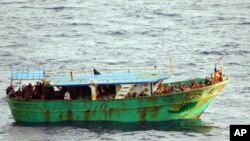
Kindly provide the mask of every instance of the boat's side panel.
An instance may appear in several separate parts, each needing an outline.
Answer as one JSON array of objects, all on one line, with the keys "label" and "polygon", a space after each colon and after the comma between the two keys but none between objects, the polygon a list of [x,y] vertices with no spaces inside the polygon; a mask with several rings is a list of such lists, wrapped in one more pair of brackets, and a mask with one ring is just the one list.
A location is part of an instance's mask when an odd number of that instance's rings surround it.
[{"label": "boat's side panel", "polygon": [[8,101],[13,116],[16,121],[25,122],[47,122],[70,121],[114,121],[127,122],[150,121],[162,121],[176,119],[198,118],[201,114],[207,107],[211,103],[214,98],[223,88],[226,82],[193,91],[186,92],[182,92],[175,94],[167,94],[159,96],[146,97],[115,100],[106,101],[102,100],[92,101],[84,101],[80,100],[72,101],[53,101],[31,100],[30,101],[18,100],[9,99]]}]

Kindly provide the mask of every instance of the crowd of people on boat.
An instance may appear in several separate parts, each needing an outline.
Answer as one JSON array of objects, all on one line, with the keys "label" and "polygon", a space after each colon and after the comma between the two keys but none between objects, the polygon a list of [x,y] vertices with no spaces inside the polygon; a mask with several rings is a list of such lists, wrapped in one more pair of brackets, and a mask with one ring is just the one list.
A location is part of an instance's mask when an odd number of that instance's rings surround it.
[{"label": "crowd of people on boat", "polygon": [[154,93],[156,95],[166,94],[176,92],[187,91],[200,88],[221,82],[223,79],[222,73],[221,70],[217,70],[215,66],[214,74],[212,74],[211,78],[207,77],[205,79],[202,83],[202,81],[197,82],[194,80],[189,83],[191,84],[183,85],[185,84],[181,82],[177,84],[169,84],[166,86],[160,85]]},{"label": "crowd of people on boat", "polygon": [[[87,99],[91,99],[91,92],[89,92],[89,95],[86,95],[86,89],[85,89],[81,87],[61,87],[60,86],[59,91],[55,91],[53,86],[49,86],[48,82],[44,81],[40,82],[39,80],[34,86],[30,82],[28,85],[24,85],[16,91],[15,91],[13,86],[12,84],[6,89],[6,93],[8,97],[12,98],[21,99],[31,99],[52,100],[74,100],[79,98],[80,96],[80,99],[85,99],[87,96]],[[179,83],[164,85],[159,85],[154,93],[154,95],[158,95],[171,93],[176,92],[187,91],[200,88],[214,84],[215,84],[223,80],[222,72],[219,69],[218,71],[215,67],[214,72],[214,74],[210,77],[212,78],[206,77],[204,81],[198,81],[192,80],[189,84],[185,84],[181,82]],[[107,86],[100,86],[97,88],[96,97],[97,100],[110,100],[115,98],[115,95],[116,91],[114,86],[110,86],[106,85]],[[138,96],[148,96],[143,93]],[[133,95],[129,97],[136,97],[136,94]]]},{"label": "crowd of people on boat", "polygon": [[48,95],[47,93],[54,93],[54,91],[53,87],[48,87],[46,83],[47,82],[42,82],[38,81],[35,85],[32,85],[30,82],[28,85],[24,84],[20,89],[19,87],[17,91],[16,92],[12,84],[6,89],[6,93],[8,97],[12,98],[21,99],[41,99],[45,100],[46,99],[50,99],[52,95]]},{"label": "crowd of people on boat", "polygon": [[[30,82],[28,85],[24,84],[21,88],[18,88],[18,90],[15,90],[13,85],[11,83],[10,85],[6,90],[6,95],[11,98],[22,99],[26,99],[26,100],[30,99],[51,100],[70,100],[83,99],[90,100],[91,98],[91,91],[89,87],[58,87],[58,90],[55,90],[54,87],[49,85],[46,81],[41,81],[43,82],[38,81],[33,86]],[[105,86],[99,86],[97,87],[96,98],[98,100],[107,100],[114,99],[115,97],[115,88],[116,87],[107,85]]]}]

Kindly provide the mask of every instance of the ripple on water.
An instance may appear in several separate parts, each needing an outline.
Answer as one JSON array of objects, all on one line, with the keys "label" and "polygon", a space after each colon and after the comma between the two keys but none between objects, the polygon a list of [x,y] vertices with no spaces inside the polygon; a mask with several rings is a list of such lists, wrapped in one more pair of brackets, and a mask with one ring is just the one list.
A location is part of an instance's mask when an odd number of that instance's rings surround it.
[{"label": "ripple on water", "polygon": [[200,125],[195,122],[184,123],[179,121],[175,123],[143,125],[136,125],[102,124],[96,125],[83,123],[75,125],[28,126],[12,124],[13,120],[6,100],[0,98],[0,140],[26,140],[29,134],[29,140],[43,141],[50,140],[101,140],[137,140],[141,139],[158,140],[228,140],[227,136],[229,129],[223,127],[233,123],[246,123],[249,119],[249,108],[250,94],[249,85],[249,41],[249,15],[250,11],[249,0],[233,1],[224,1],[212,0],[212,2],[201,0],[199,2],[178,0],[171,1],[165,0],[152,1],[146,0],[126,1],[122,0],[108,1],[54,0],[1,0],[0,5],[1,30],[0,35],[0,67],[5,69],[0,75],[0,94],[4,97],[6,88],[9,83],[9,69],[8,65],[29,66],[39,63],[47,69],[52,70],[78,68],[92,68],[96,66],[101,69],[149,66],[168,66],[168,60],[167,50],[172,47],[175,75],[175,80],[192,79],[191,72],[196,76],[202,76],[203,70],[212,70],[217,58],[223,55],[225,59],[225,71],[230,77],[230,82],[216,99],[214,104],[209,107],[201,118],[216,126],[224,128],[218,129],[209,125]]},{"label": "ripple on water", "polygon": [[207,55],[215,55],[219,56],[228,55],[228,53],[219,51],[201,51],[200,54]]},{"label": "ripple on water", "polygon": [[61,6],[57,6],[55,7],[44,7],[44,9],[51,10],[59,11],[66,10],[72,10],[80,8],[81,7],[71,7]]},{"label": "ripple on water", "polygon": [[178,13],[167,13],[166,11],[166,13],[159,9],[158,10],[154,10],[153,13],[153,14],[161,16],[170,17],[179,17],[182,16]]},{"label": "ripple on water", "polygon": [[238,23],[238,25],[250,25],[250,22],[241,22],[243,23]]}]

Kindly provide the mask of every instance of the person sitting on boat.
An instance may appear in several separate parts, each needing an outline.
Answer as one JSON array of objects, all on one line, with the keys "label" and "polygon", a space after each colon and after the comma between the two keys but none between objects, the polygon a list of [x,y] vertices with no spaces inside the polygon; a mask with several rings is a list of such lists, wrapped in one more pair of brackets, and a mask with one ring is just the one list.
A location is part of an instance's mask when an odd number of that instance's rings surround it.
[{"label": "person sitting on boat", "polygon": [[33,87],[35,87],[34,92],[34,98],[36,99],[40,99],[42,94],[43,94],[43,88],[42,83],[38,81],[36,85]]},{"label": "person sitting on boat", "polygon": [[164,93],[162,94],[166,94],[169,93],[170,89],[170,84],[167,84],[169,85],[165,87],[164,85],[162,92]]},{"label": "person sitting on boat", "polygon": [[196,88],[201,88],[205,86],[202,82],[200,82],[196,84]]},{"label": "person sitting on boat", "polygon": [[183,83],[179,83],[179,87],[180,91],[185,91],[186,89],[186,88]]},{"label": "person sitting on boat", "polygon": [[11,97],[15,97],[15,91],[13,85],[11,84],[6,90],[6,92],[7,96],[11,98]]},{"label": "person sitting on boat", "polygon": [[97,88],[97,93],[96,91],[97,95],[96,98],[99,99],[99,100],[104,98],[104,94],[105,92],[103,86]]},{"label": "person sitting on boat", "polygon": [[28,88],[29,92],[32,93],[33,93],[34,89],[34,88],[31,83],[29,83]]},{"label": "person sitting on boat", "polygon": [[195,89],[196,87],[195,81],[194,80],[192,81],[191,82],[190,88],[192,89]]},{"label": "person sitting on boat", "polygon": [[67,91],[66,92],[64,95],[64,100],[71,100],[70,93],[71,92]]},{"label": "person sitting on boat", "polygon": [[153,93],[156,95],[161,95],[162,93],[162,92],[158,87],[157,90]]},{"label": "person sitting on boat", "polygon": [[27,101],[28,100],[32,98],[32,96],[29,89],[28,85],[24,85],[23,88],[24,97]]},{"label": "person sitting on boat", "polygon": [[23,99],[22,94],[22,92],[20,88],[16,91],[15,96],[15,98],[18,99]]},{"label": "person sitting on boat", "polygon": [[145,91],[142,91],[139,95],[139,97],[143,97],[148,95],[143,92]]},{"label": "person sitting on boat", "polygon": [[131,96],[134,97],[138,96],[137,95],[136,91],[135,93],[134,91]]},{"label": "person sitting on boat", "polygon": [[205,86],[211,85],[211,80],[209,80],[207,76],[206,76],[204,84],[205,84]]},{"label": "person sitting on boat", "polygon": [[6,95],[10,95],[8,94],[14,90],[14,88],[12,84],[11,83],[9,87],[7,87],[6,91]]}]

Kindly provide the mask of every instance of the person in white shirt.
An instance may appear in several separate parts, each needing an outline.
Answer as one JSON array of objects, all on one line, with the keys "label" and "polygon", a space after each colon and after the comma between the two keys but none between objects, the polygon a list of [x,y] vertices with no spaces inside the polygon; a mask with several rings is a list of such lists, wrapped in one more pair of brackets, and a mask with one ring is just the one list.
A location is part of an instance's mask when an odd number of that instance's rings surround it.
[{"label": "person in white shirt", "polygon": [[71,100],[70,94],[68,90],[64,95],[64,100]]}]

